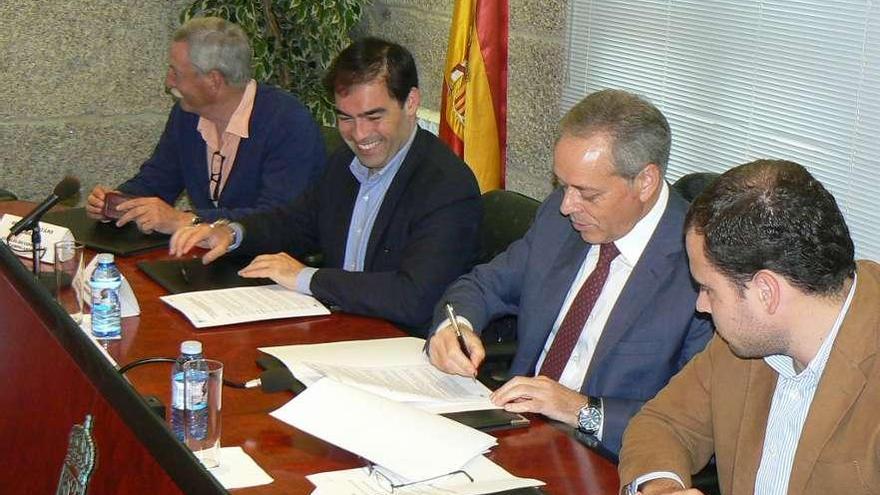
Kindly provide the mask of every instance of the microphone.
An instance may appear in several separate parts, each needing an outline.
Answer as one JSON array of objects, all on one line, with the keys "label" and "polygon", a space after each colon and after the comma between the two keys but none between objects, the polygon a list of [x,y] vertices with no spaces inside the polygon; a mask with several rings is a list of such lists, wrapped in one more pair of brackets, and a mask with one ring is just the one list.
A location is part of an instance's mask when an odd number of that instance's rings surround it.
[{"label": "microphone", "polygon": [[10,236],[15,236],[26,230],[31,230],[36,228],[42,216],[51,208],[59,202],[76,194],[80,188],[80,181],[75,177],[71,176],[67,176],[56,185],[52,194],[36,207],[26,216],[16,223],[10,230]]}]

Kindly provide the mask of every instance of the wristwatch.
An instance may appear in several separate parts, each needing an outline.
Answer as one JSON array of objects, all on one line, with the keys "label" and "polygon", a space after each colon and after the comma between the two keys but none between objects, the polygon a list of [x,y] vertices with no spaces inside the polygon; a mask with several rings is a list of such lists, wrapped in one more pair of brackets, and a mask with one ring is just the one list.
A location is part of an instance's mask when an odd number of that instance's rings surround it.
[{"label": "wristwatch", "polygon": [[190,222],[190,226],[195,226],[200,224],[203,223],[203,219],[199,216],[194,213],[193,215],[194,215]]},{"label": "wristwatch", "polygon": [[601,428],[603,419],[603,415],[601,399],[590,396],[587,403],[578,411],[577,417],[578,429],[583,432],[594,436]]}]

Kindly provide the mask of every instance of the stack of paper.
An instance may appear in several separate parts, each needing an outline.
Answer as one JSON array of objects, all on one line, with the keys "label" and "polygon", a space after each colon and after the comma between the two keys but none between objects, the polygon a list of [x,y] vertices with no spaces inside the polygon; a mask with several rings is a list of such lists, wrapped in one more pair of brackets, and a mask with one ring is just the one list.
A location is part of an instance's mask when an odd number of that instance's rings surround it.
[{"label": "stack of paper", "polygon": [[[429,494],[465,494],[474,495],[542,485],[540,481],[514,477],[481,455],[496,443],[494,437],[433,413],[495,408],[488,399],[489,389],[471,378],[449,375],[439,371],[429,363],[423,351],[424,340],[406,337],[398,338],[275,347],[259,349],[282,361],[308,388],[287,404],[271,414],[282,421],[369,460],[385,481],[397,485],[417,484],[396,489],[395,493],[412,495]],[[368,468],[348,470],[314,475],[308,477],[317,487],[314,493],[326,495],[366,495],[387,493]]]},{"label": "stack of paper", "polygon": [[439,413],[498,408],[488,399],[490,392],[483,384],[471,378],[446,374],[429,363],[423,351],[424,340],[411,337],[272,347],[258,349],[277,358],[285,364],[298,379],[308,386],[324,377],[432,412]]},{"label": "stack of paper", "polygon": [[474,458],[496,444],[494,437],[442,417],[327,379],[321,379],[271,415],[299,429],[356,454],[391,471],[409,482],[425,480],[448,474],[461,469]]}]

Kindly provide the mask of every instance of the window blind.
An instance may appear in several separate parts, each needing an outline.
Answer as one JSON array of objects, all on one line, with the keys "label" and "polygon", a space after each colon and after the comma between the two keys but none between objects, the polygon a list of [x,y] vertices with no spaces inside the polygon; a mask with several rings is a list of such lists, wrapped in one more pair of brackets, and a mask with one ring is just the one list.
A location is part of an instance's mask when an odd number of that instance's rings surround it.
[{"label": "window blind", "polygon": [[607,88],[626,89],[645,96],[663,111],[673,128],[673,145],[667,177],[671,181],[694,170],[722,172],[733,166],[761,158],[789,159],[805,166],[833,193],[846,217],[856,245],[856,257],[880,260],[880,196],[877,185],[880,155],[880,7],[869,1],[838,0],[762,1],[736,0],[570,0],[566,80],[561,105],[563,113],[589,92]]}]

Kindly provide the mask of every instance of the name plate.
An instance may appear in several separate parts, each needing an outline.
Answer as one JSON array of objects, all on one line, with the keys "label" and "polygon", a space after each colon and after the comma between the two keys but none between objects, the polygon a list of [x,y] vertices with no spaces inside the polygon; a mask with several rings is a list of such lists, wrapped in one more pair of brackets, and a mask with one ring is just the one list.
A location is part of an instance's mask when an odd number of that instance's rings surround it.
[{"label": "name plate", "polygon": [[[30,259],[32,255],[31,231],[24,231],[17,236],[9,237],[9,233],[13,227],[22,217],[10,214],[4,214],[0,220],[0,239],[10,247],[17,256]],[[39,222],[39,227],[41,234],[41,248],[43,252],[39,259],[45,263],[54,263],[54,246],[56,242],[65,241],[74,241],[74,236],[68,228],[43,222]]]}]

